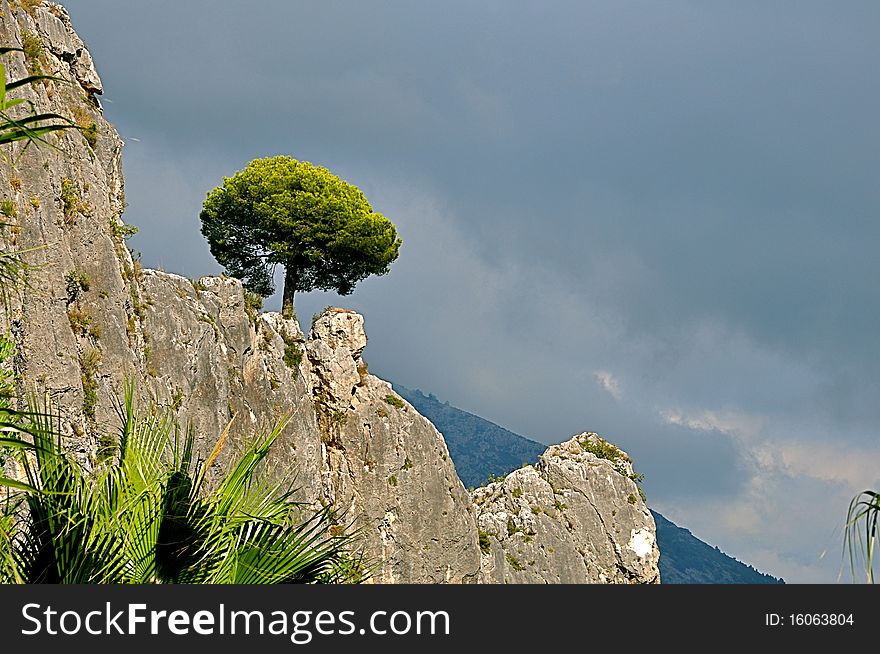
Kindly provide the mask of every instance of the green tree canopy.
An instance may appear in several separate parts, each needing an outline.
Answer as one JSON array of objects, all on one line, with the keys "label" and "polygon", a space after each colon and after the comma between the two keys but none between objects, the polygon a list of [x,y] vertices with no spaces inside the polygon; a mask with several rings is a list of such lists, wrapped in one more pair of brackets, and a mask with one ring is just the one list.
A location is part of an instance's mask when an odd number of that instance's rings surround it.
[{"label": "green tree canopy", "polygon": [[384,275],[397,257],[401,242],[392,223],[373,209],[361,191],[324,168],[286,156],[277,156],[253,161],[209,193],[201,211],[202,233],[208,241],[213,255],[229,274],[242,280],[247,289],[264,296],[274,293],[273,272],[276,265],[283,265],[286,271],[283,294],[284,311],[291,311],[295,291],[334,290],[343,295],[350,294],[357,282],[372,274]]}]

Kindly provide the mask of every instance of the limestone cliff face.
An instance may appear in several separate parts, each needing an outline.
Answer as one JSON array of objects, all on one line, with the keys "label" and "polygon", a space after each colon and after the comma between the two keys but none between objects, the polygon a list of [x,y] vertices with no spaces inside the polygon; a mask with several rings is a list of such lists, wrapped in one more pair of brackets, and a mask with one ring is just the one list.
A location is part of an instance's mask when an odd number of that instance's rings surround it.
[{"label": "limestone cliff face", "polygon": [[[585,433],[547,449],[536,465],[523,467],[506,476],[503,480],[475,490],[474,497],[483,553],[480,579],[482,583],[659,583],[659,555],[653,518],[642,500],[627,456],[592,433]],[[593,451],[613,451],[614,459],[602,458]]]},{"label": "limestone cliff face", "polygon": [[[45,3],[26,10],[14,2],[0,0],[0,44],[29,46],[29,54],[13,53],[5,56],[9,79],[18,79],[37,69],[70,80],[26,87],[15,95],[30,98],[37,110],[68,115],[91,129],[49,138],[56,148],[17,145],[5,151],[15,164],[0,163],[0,199],[8,228],[0,231],[0,247],[29,251],[29,289],[16,297],[2,321],[10,326],[17,350],[14,365],[22,398],[28,390],[48,394],[60,408],[67,446],[87,466],[111,449],[116,420],[114,404],[129,379],[135,382],[141,400],[174,412],[181,425],[192,425],[205,452],[228,426],[230,437],[224,456],[232,456],[243,440],[287,417],[287,424],[268,461],[271,474],[294,479],[301,501],[334,505],[360,533],[365,555],[378,563],[373,579],[388,583],[498,583],[510,581],[650,581],[657,565],[652,523],[642,503],[627,504],[633,481],[565,445],[550,449],[536,469],[524,468],[470,497],[458,477],[441,434],[385,382],[369,374],[361,355],[366,344],[363,316],[339,308],[324,312],[305,335],[296,321],[248,307],[240,282],[220,276],[191,280],[166,272],[142,269],[125,245],[122,141],[103,115],[97,97],[103,90],[90,56],[60,5]],[[481,554],[479,530],[489,534],[491,553]],[[510,561],[514,556],[527,567],[521,571]],[[558,498],[567,508],[554,508]]]},{"label": "limestone cliff face", "polygon": [[11,322],[18,353],[15,364],[24,388],[44,390],[63,408],[70,446],[84,462],[96,457],[98,426],[110,421],[113,413],[109,398],[126,374],[143,367],[143,337],[137,318],[131,324],[139,299],[135,265],[123,241],[121,215],[125,205],[121,169],[122,140],[104,118],[96,96],[103,91],[87,50],[73,31],[67,13],[58,5],[37,6],[29,13],[15,3],[0,1],[0,42],[9,46],[27,46],[28,54],[10,53],[4,56],[8,79],[20,79],[35,71],[67,79],[68,83],[54,82],[31,84],[12,93],[32,101],[37,112],[52,112],[71,117],[84,126],[94,125],[90,142],[80,131],[69,130],[47,137],[56,148],[14,145],[3,148],[12,163],[0,162],[0,197],[4,203],[2,221],[12,226],[0,231],[3,248],[36,249],[25,257],[31,265],[28,292],[14,302],[4,322]]}]

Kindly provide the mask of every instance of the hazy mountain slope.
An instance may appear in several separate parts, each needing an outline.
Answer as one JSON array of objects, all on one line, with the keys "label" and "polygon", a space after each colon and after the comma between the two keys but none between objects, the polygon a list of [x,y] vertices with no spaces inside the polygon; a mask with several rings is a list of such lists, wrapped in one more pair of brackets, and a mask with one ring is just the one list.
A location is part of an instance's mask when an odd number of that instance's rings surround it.
[{"label": "hazy mountain slope", "polygon": [[697,538],[688,530],[676,525],[655,511],[652,511],[656,523],[658,543],[661,550],[660,568],[662,583],[679,584],[685,583],[698,584],[772,584],[785,583],[781,580],[763,573],[725,554],[716,547],[710,545]]},{"label": "hazy mountain slope", "polygon": [[525,438],[484,419],[442,402],[431,394],[426,395],[417,389],[410,389],[394,383],[394,389],[435,425],[443,434],[459,476],[467,487],[477,487],[486,482],[490,475],[502,476],[524,465],[536,462],[547,446]]},{"label": "hazy mountain slope", "polygon": [[[467,486],[476,487],[484,484],[490,475],[501,476],[519,468],[523,463],[534,463],[547,447],[517,434],[484,419],[438,400],[435,396],[394,384],[395,390],[433,423],[444,436],[459,475]],[[686,529],[679,527],[655,511],[651,511],[656,521],[657,539],[661,554],[659,564],[662,584],[748,583],[769,584],[784,582],[776,578],[762,573],[697,538]]]}]

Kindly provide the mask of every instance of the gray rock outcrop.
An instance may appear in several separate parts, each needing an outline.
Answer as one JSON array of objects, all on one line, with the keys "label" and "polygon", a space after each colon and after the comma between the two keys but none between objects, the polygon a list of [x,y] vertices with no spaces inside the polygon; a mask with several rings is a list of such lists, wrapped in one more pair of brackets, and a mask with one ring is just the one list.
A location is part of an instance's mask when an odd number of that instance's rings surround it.
[{"label": "gray rock outcrop", "polygon": [[480,581],[486,583],[659,583],[658,562],[659,558],[654,521],[640,494],[628,456],[593,433],[583,433],[561,444],[549,447],[535,466],[526,466],[507,475],[503,480],[474,490],[473,501],[476,508],[482,554]]}]

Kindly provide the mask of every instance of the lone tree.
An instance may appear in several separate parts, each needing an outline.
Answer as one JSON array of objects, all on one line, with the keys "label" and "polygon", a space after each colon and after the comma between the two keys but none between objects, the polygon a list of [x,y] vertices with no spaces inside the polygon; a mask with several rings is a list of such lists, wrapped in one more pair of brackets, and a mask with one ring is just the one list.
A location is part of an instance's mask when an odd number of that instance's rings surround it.
[{"label": "lone tree", "polygon": [[274,293],[273,273],[276,265],[284,265],[285,271],[282,305],[285,315],[292,314],[295,291],[334,290],[343,295],[350,294],[357,282],[372,274],[384,275],[397,257],[401,242],[392,223],[373,209],[361,191],[324,168],[286,156],[277,156],[253,161],[208,194],[201,211],[202,233],[209,242],[211,252],[227,273],[242,280],[247,289],[264,297]]}]

